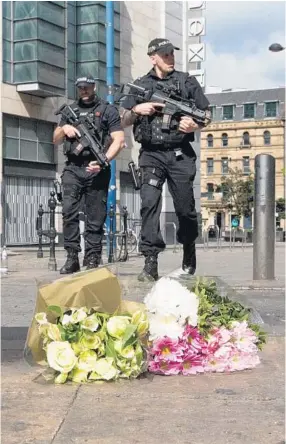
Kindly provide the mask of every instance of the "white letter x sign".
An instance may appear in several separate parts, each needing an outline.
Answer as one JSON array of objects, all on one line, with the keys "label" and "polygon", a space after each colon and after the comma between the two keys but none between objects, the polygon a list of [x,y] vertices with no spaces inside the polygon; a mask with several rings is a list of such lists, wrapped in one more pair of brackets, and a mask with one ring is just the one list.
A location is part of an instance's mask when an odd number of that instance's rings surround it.
[{"label": "white letter x sign", "polygon": [[205,60],[205,45],[204,43],[200,43],[198,44],[194,44],[188,45],[188,61],[191,62],[201,62]]}]

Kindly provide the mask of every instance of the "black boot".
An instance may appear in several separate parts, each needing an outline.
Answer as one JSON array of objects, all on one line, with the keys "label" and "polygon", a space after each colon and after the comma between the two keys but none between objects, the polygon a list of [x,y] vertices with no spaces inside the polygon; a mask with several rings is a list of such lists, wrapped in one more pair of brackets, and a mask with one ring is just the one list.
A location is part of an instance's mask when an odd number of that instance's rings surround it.
[{"label": "black boot", "polygon": [[96,268],[100,265],[101,259],[101,255],[98,253],[92,253],[91,255],[90,253],[86,259],[86,268],[87,270],[91,269]]},{"label": "black boot", "polygon": [[78,257],[78,253],[77,251],[72,249],[68,249],[67,252],[67,259],[65,263],[61,269],[60,270],[60,274],[71,274],[80,271],[80,266]]},{"label": "black boot", "polygon": [[158,267],[157,256],[155,255],[149,255],[151,256],[146,256],[145,261],[145,265],[141,273],[139,274],[138,279],[139,281],[144,282],[148,281],[150,282],[158,280]]},{"label": "black boot", "polygon": [[88,260],[86,255],[84,255],[83,262],[83,267],[86,267],[88,263]]},{"label": "black boot", "polygon": [[191,275],[195,274],[196,268],[196,251],[195,242],[191,242],[193,243],[185,244],[183,245],[183,249],[184,253],[183,258],[183,262],[182,267],[184,271]]}]

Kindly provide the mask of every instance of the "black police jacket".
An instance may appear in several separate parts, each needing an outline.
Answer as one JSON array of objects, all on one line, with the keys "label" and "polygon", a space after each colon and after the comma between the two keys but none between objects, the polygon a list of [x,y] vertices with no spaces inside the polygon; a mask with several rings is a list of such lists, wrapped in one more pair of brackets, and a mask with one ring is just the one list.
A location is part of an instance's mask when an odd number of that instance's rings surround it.
[{"label": "black police jacket", "polygon": [[[74,102],[70,105],[77,115],[79,119],[79,121],[84,122],[86,116],[88,116],[92,121],[96,129],[97,135],[99,138],[103,147],[104,147],[104,152],[106,152],[111,143],[110,132],[110,104],[98,98],[97,97],[93,105],[85,105],[79,100]],[[78,144],[78,141],[74,138],[66,138],[64,145],[64,154],[68,156],[69,160],[78,160],[78,156],[72,154],[75,148]],[[81,152],[80,157],[92,157],[90,151],[87,149],[85,149]],[[62,126],[67,123],[63,117],[59,125]],[[109,113],[105,112],[109,109]],[[93,132],[91,129],[91,136]]]},{"label": "black police jacket", "polygon": [[[136,120],[133,127],[134,139],[143,145],[163,145],[168,144],[181,146],[194,141],[194,133],[190,133],[186,134],[178,131],[178,123],[176,119],[171,120],[170,131],[166,132],[161,130],[163,114],[156,113],[151,116],[139,116]],[[187,73],[175,70],[162,79],[158,77],[154,69],[142,77],[137,79],[134,83],[149,90],[155,91],[157,82],[166,82],[166,84],[179,86],[180,94],[183,99],[193,99],[196,105],[199,109],[204,110],[208,108],[209,103],[203,92],[201,87],[195,77],[191,76]],[[126,109],[131,109],[138,103],[135,96],[125,98],[121,106]]]}]

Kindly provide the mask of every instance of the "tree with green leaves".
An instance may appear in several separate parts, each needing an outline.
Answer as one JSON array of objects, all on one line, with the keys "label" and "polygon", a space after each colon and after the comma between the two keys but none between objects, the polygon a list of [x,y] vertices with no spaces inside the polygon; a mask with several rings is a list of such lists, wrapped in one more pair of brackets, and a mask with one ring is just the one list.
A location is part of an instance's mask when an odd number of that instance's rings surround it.
[{"label": "tree with green leaves", "polygon": [[276,200],[276,211],[278,214],[278,220],[285,219],[285,200],[284,198],[280,198]]},{"label": "tree with green leaves", "polygon": [[246,176],[243,171],[237,168],[233,169],[229,168],[228,175],[226,176],[222,176],[220,189],[223,195],[222,200],[223,205],[227,207],[232,208],[239,217],[245,215],[247,216],[251,214],[251,208],[253,207],[254,185],[254,179],[252,173]]}]

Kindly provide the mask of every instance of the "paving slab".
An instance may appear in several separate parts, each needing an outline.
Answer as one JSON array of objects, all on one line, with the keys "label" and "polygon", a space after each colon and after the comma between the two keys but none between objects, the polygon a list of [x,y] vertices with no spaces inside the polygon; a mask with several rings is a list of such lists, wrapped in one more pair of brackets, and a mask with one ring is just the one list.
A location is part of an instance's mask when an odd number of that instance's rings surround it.
[{"label": "paving slab", "polygon": [[185,377],[181,376],[164,377],[156,376],[130,381],[123,381],[116,383],[104,383],[56,386],[42,383],[38,369],[30,368],[22,361],[6,363],[2,372],[2,436],[4,444],[132,444],[137,443],[164,444],[210,444],[278,444],[284,441],[284,392],[281,388],[284,383],[284,338],[277,337],[270,339],[261,356],[262,362],[255,370],[225,374],[215,374]]}]

